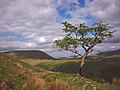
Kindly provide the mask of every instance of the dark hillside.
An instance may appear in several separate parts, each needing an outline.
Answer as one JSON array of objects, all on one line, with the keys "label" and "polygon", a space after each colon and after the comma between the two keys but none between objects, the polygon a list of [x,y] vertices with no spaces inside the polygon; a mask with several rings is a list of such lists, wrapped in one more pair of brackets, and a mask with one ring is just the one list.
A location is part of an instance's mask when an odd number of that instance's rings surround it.
[{"label": "dark hillside", "polygon": [[43,51],[31,50],[23,50],[25,51],[21,50],[23,51],[13,51],[5,52],[6,54],[15,56],[19,58],[33,59],[49,59],[52,60],[50,59],[54,60],[56,59],[50,56],[44,52]]},{"label": "dark hillside", "polygon": [[115,61],[119,62],[120,60],[120,50],[116,50],[116,51],[102,52],[101,52],[97,54],[98,60],[106,61],[113,62],[117,62]]},{"label": "dark hillside", "polygon": [[[71,74],[56,72],[49,71],[42,68],[41,69],[33,66],[29,65],[26,63],[20,61],[19,58],[14,58],[16,57],[8,55],[1,53],[0,54],[0,90],[84,90],[82,89],[87,90],[119,90],[120,87],[118,82],[118,84],[109,85],[108,83],[101,83],[94,81],[91,80],[86,78],[80,77],[76,79],[76,75],[75,74]],[[44,61],[53,63],[50,61],[56,62],[56,60],[44,60]],[[53,66],[59,65],[59,63],[57,60],[58,63],[55,63]],[[98,89],[93,89],[96,88]]]},{"label": "dark hillside", "polygon": [[98,54],[101,54],[105,56],[112,55],[120,55],[120,50],[116,50],[114,51],[102,52]]},{"label": "dark hillside", "polygon": [[120,60],[120,50],[116,50],[114,51],[102,52],[92,55],[91,55],[86,59],[91,60],[95,60],[107,62],[118,62],[119,64]]}]

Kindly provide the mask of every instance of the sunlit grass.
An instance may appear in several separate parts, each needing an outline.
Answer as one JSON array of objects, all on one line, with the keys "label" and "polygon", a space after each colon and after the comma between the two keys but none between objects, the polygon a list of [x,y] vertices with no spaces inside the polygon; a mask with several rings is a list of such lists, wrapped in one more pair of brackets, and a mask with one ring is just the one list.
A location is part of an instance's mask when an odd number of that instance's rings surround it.
[{"label": "sunlit grass", "polygon": [[[114,85],[109,85],[109,83],[102,83],[94,81],[90,79],[88,79],[84,77],[80,77],[76,78],[76,76],[78,75],[74,74],[59,72],[55,72],[47,70],[43,68],[35,67],[38,65],[34,64],[33,66],[27,64],[23,62],[22,62],[17,58],[11,57],[4,55],[0,55],[0,89],[3,90],[93,90],[93,88],[96,88],[96,90],[119,90],[119,83]],[[77,60],[73,61],[73,60],[66,61],[68,60],[62,61],[55,60],[57,61],[51,60],[39,60],[39,62],[35,62],[43,65],[43,64],[48,66],[46,67],[51,67],[51,69],[58,68],[59,65],[60,70],[62,65],[63,70],[68,70],[68,69],[72,71],[74,67],[74,69],[79,67],[75,65],[79,65],[79,61]],[[92,65],[94,65],[94,62],[93,64],[89,64],[89,66]],[[26,61],[28,64],[29,60],[28,61],[26,59]],[[31,62],[30,60],[30,63],[33,63],[33,61]],[[52,68],[53,67],[55,68]],[[70,68],[67,68],[68,67]]]},{"label": "sunlit grass", "polygon": [[21,61],[27,63],[31,65],[36,65],[40,63],[44,63],[43,62],[45,63],[48,62],[46,63],[50,62],[48,63],[53,62],[58,63],[56,62],[60,63],[71,62],[79,62],[81,60],[53,60],[41,59],[21,59]]},{"label": "sunlit grass", "polygon": [[107,56],[104,58],[120,58],[120,55],[109,55],[111,56]]},{"label": "sunlit grass", "polygon": [[21,59],[21,61],[27,63],[31,65],[36,65],[41,62],[43,62],[41,60],[37,60],[29,59]]}]

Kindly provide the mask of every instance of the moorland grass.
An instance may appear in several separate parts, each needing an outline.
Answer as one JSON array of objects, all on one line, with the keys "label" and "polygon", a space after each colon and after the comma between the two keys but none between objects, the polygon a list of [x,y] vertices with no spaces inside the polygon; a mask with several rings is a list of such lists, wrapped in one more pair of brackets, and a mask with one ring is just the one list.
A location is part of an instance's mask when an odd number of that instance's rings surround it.
[{"label": "moorland grass", "polygon": [[[101,83],[88,79],[84,77],[80,77],[76,78],[76,74],[72,74],[60,72],[57,72],[49,71],[43,68],[35,67],[37,66],[32,66],[20,61],[18,58],[15,58],[13,57],[0,54],[0,90],[93,90],[91,89],[96,88],[98,90],[119,90],[119,85],[110,85],[107,83]],[[47,63],[47,62],[43,64],[45,64],[49,67],[56,67],[56,69],[59,64],[63,65],[67,63],[65,62],[63,62],[59,63],[58,61],[55,63],[51,62]],[[74,62],[70,62],[72,63],[68,62],[71,63],[67,65],[70,65]]]}]

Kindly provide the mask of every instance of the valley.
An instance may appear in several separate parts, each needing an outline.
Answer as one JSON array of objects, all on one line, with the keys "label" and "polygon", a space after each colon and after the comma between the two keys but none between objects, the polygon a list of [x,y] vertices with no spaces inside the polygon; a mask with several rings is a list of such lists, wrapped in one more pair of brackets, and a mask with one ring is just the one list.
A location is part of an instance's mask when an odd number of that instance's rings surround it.
[{"label": "valley", "polygon": [[[12,54],[10,52],[8,53],[0,53],[0,90],[95,90],[93,89],[100,90],[119,90],[120,86],[120,65],[118,57],[117,60],[115,59],[117,55],[112,54],[109,58],[113,58],[112,55],[114,56],[114,60],[111,61],[107,60],[104,61],[100,59],[100,61],[98,60],[86,60],[86,63],[83,71],[84,77],[76,77],[77,75],[78,70],[80,61],[80,59],[75,59],[64,60],[66,59],[59,60],[40,57],[36,59],[37,58],[21,58],[19,54],[19,58],[16,53]],[[38,53],[37,57],[39,55]]]}]

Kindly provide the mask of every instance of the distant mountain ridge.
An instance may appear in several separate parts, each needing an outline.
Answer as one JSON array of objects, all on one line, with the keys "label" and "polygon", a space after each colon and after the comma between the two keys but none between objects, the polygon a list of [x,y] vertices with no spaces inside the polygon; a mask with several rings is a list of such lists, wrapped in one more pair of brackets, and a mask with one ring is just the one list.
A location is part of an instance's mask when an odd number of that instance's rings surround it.
[{"label": "distant mountain ridge", "polygon": [[15,56],[19,58],[23,58],[24,60],[24,58],[31,59],[47,59],[54,60],[56,59],[46,53],[42,51],[36,50],[13,50],[15,51],[11,51],[3,52],[6,54]]},{"label": "distant mountain ridge", "polygon": [[115,51],[102,52],[97,53],[96,56],[99,57],[97,58],[102,60],[105,61],[120,61],[120,50],[113,50]]},{"label": "distant mountain ridge", "polygon": [[101,52],[97,54],[101,54],[105,56],[111,55],[115,55],[118,54],[116,55],[120,54],[120,49],[118,50],[113,51]]},{"label": "distant mountain ridge", "polygon": [[[109,51],[96,53],[96,54],[89,55],[87,59],[90,60],[88,59],[93,60],[93,58],[99,58],[97,57],[102,58],[104,58],[106,60],[114,60],[115,58],[116,61],[120,61],[120,48],[119,50]],[[82,59],[78,56],[73,56],[69,57],[66,58],[65,56],[63,59],[67,59],[71,60],[75,59],[79,60],[77,59]],[[91,57],[92,57],[92,58],[91,59]]]}]

